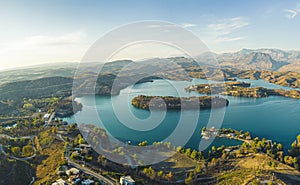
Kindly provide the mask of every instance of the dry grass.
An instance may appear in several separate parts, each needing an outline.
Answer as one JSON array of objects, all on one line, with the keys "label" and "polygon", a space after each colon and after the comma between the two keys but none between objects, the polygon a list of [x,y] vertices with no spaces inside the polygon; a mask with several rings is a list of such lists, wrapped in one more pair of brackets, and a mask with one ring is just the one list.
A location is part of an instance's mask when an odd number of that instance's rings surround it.
[{"label": "dry grass", "polygon": [[36,168],[36,180],[35,184],[39,184],[44,183],[50,180],[55,180],[55,178],[58,178],[56,174],[58,166],[62,160],[62,156],[64,152],[64,144],[61,142],[55,141],[57,142],[52,143],[49,147],[39,152],[41,152],[40,156],[36,159],[38,164]]},{"label": "dry grass", "polygon": [[[230,171],[222,172],[218,175],[220,182],[217,184],[247,184],[256,178],[265,179],[272,179],[273,171],[278,180],[277,181],[283,184],[296,184],[294,183],[300,184],[300,172],[299,172],[291,167],[273,159],[265,154],[252,154],[235,160],[236,164],[234,166]],[[272,167],[267,163],[272,162],[276,164],[276,168]]]},{"label": "dry grass", "polygon": [[153,166],[153,168],[157,170],[170,171],[180,171],[184,169],[192,169],[196,167],[197,163],[197,162],[187,157],[183,154],[179,153],[176,153],[175,155],[165,161],[159,163]]}]

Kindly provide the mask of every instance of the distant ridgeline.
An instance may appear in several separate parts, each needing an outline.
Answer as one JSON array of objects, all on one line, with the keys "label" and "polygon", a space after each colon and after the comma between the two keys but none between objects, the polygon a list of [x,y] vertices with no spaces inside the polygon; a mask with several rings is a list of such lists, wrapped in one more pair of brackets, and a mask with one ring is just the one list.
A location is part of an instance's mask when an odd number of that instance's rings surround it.
[{"label": "distant ridgeline", "polygon": [[226,82],[225,85],[217,84],[201,84],[190,86],[185,88],[185,90],[189,92],[192,91],[196,91],[202,94],[210,94],[212,93],[232,96],[243,97],[249,97],[258,98],[272,96],[282,96],[299,99],[300,97],[300,91],[295,90],[273,89],[269,89],[262,87],[250,87],[251,83],[241,82],[236,81],[238,82]]},{"label": "distant ridgeline", "polygon": [[6,100],[8,99],[13,100],[17,100],[25,98],[40,98],[57,96],[66,97],[71,95],[72,84],[73,80],[72,78],[62,77],[46,77],[48,78],[43,78],[34,80],[30,80],[14,82],[9,83],[1,85],[0,88],[0,99],[2,100]]},{"label": "distant ridgeline", "polygon": [[[181,57],[175,57],[171,58],[157,58],[151,59],[141,62],[136,62],[125,60],[110,62],[104,65],[100,74],[93,72],[98,63],[87,64],[83,73],[76,77],[74,86],[76,95],[80,96],[88,94],[107,95],[115,95],[119,94],[120,90],[137,83],[149,82],[161,78],[171,80],[191,80],[191,78],[199,78],[204,79],[208,76],[205,74],[211,74],[215,78],[209,80],[220,80],[233,81],[236,77],[240,78],[263,79],[269,82],[281,85],[300,88],[300,74],[295,72],[265,71],[266,70],[259,71],[251,69],[249,70],[239,70],[232,67],[225,67],[221,69],[205,65],[201,66],[192,59]],[[55,68],[45,71],[45,67],[38,67],[33,69],[19,70],[3,72],[0,75],[4,80],[0,87],[0,100],[19,100],[25,98],[41,98],[57,96],[66,97],[72,95],[74,66],[65,66],[62,68]],[[232,91],[229,95],[234,95],[234,91],[250,90],[249,91],[263,92],[260,96],[266,96],[275,94],[293,97],[299,97],[298,92],[294,91],[285,92],[277,90],[256,89],[248,90],[246,84],[239,85],[237,81],[234,85],[229,85]],[[209,91],[209,89],[201,89],[204,91]],[[37,75],[43,72],[42,75]]]},{"label": "distant ridgeline", "polygon": [[184,97],[162,96],[150,96],[141,95],[134,97],[132,100],[132,105],[137,108],[148,110],[153,108],[154,109],[165,109],[163,108],[172,109],[181,109],[185,110],[196,109],[205,109],[218,108],[228,106],[229,102],[228,100],[217,96],[211,96],[189,97]]}]

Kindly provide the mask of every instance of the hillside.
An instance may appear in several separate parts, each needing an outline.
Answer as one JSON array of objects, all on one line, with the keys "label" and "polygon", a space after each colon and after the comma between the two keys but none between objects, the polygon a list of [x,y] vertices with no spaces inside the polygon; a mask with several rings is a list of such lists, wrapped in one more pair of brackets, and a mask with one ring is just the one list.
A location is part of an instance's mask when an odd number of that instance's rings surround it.
[{"label": "hillside", "polygon": [[7,184],[20,185],[29,184],[35,174],[35,170],[33,168],[29,163],[21,161],[12,160],[2,156],[0,156],[0,184]]},{"label": "hillside", "polygon": [[[99,75],[99,63],[86,63],[82,65],[81,71],[77,72],[75,77],[74,76],[77,64],[76,63],[66,64],[57,64],[49,66],[40,66],[23,69],[19,69],[1,72],[0,77],[4,79],[0,83],[0,96],[2,100],[12,99],[33,98],[60,96],[65,97],[72,95],[73,79],[76,78],[74,93],[78,95],[91,94],[94,92],[99,95],[116,95],[124,88],[136,83],[146,82],[150,82],[154,79],[161,78],[172,80],[191,80],[191,78],[199,78],[204,79],[210,77],[214,78],[210,80],[232,80],[236,77],[242,78],[259,79],[263,79],[269,82],[285,86],[296,87],[300,87],[299,75],[296,70],[300,69],[299,52],[295,51],[285,51],[273,49],[260,49],[254,50],[245,49],[234,53],[226,53],[218,55],[213,53],[206,53],[198,57],[200,64],[190,58],[181,57],[163,58],[154,58],[141,61],[122,60],[114,61],[105,64]],[[222,68],[220,70],[210,65],[214,58],[218,59]]]},{"label": "hillside", "polygon": [[300,60],[300,52],[293,51],[284,51],[276,49],[260,49],[252,50],[248,49],[244,49],[238,52],[230,53],[226,53],[218,55],[218,60],[221,66],[233,67],[233,68],[245,70],[250,70],[248,69],[256,70],[283,71],[283,70],[288,71],[295,71],[294,65],[291,64],[297,64]]},{"label": "hillside", "polygon": [[11,99],[35,98],[49,97],[56,96],[70,96],[71,94],[72,80],[73,82],[72,78],[60,77],[46,77],[48,78],[43,78],[34,80],[30,80],[14,82],[1,85],[0,88],[0,96],[2,100]]}]

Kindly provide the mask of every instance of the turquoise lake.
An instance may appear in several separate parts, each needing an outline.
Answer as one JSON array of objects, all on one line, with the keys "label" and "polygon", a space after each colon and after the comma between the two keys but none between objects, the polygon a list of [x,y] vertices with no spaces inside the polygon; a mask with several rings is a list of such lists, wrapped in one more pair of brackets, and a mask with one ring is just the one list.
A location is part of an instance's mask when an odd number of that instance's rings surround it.
[{"label": "turquoise lake", "polygon": [[[149,117],[150,112],[146,110],[135,109],[125,97],[129,96],[129,100],[135,96],[142,95],[178,96],[178,91],[181,96],[194,96],[200,95],[196,92],[188,93],[183,89],[189,85],[203,83],[207,83],[207,80],[195,79],[191,82],[179,81],[153,80],[155,81],[134,85],[121,90],[120,95],[112,97],[104,96],[85,96],[76,99],[83,104],[83,109],[76,114],[76,121],[74,116],[64,119],[69,122],[87,123],[99,125],[98,114],[100,117],[103,125],[108,132],[114,137],[122,141],[130,141],[134,144],[138,143],[144,140],[151,142],[164,140],[173,132],[177,125],[180,117],[180,111],[167,111],[165,116],[161,123],[151,130],[138,131],[124,125],[122,121],[119,121],[113,109],[112,102],[118,102],[114,104],[118,109],[117,113],[126,117],[126,110],[131,110],[134,115],[138,119],[128,120],[132,126],[139,124],[139,119],[145,119]],[[221,127],[228,128],[232,128],[238,130],[249,131],[254,137],[266,138],[284,144],[284,150],[287,151],[297,135],[300,133],[300,100],[283,97],[273,96],[266,98],[257,98],[259,99],[238,97],[224,96],[230,102],[228,107],[217,110],[221,112],[225,110],[224,118]],[[195,128],[189,128],[195,120],[195,111],[183,111],[182,114],[187,120],[184,124],[186,129],[182,129],[182,134],[190,134],[191,137],[185,146],[198,149],[199,143],[201,139],[200,134],[202,128],[207,125],[211,111],[209,110],[201,110],[199,116],[197,123]],[[293,89],[269,83],[262,80],[251,80],[239,79],[237,80],[251,82],[253,86],[262,86],[268,88],[274,88]],[[225,139],[217,139],[211,144],[215,146],[228,145],[226,146],[240,144],[240,141]],[[193,133],[185,133],[192,129]],[[93,112],[97,111],[98,115],[94,115]],[[94,100],[96,106],[92,105]]]}]

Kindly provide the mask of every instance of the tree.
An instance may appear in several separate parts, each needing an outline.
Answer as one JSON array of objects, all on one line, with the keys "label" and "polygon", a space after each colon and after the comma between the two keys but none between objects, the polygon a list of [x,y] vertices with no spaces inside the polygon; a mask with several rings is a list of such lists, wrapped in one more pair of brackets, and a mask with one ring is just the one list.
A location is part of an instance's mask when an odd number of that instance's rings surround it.
[{"label": "tree", "polygon": [[212,164],[215,164],[216,163],[216,159],[214,158],[212,158],[211,161]]},{"label": "tree", "polygon": [[298,146],[300,143],[300,133],[297,137]]},{"label": "tree", "polygon": [[186,156],[189,157],[190,157],[191,153],[191,149],[189,148],[187,148],[185,152]]},{"label": "tree", "polygon": [[53,134],[57,133],[58,128],[56,127],[52,127],[51,131]]},{"label": "tree", "polygon": [[274,161],[273,163],[272,161],[271,166],[274,170],[275,169],[277,165]]},{"label": "tree", "polygon": [[280,142],[277,146],[277,150],[280,151],[284,150],[283,149],[282,143],[281,145]]},{"label": "tree", "polygon": [[212,153],[215,153],[216,151],[216,147],[214,146],[212,146]]},{"label": "tree", "polygon": [[161,178],[162,178],[163,174],[163,171],[159,171],[158,173],[157,171],[157,176]]},{"label": "tree", "polygon": [[192,184],[193,180],[192,174],[190,172],[188,176],[185,180],[185,184],[190,185]]},{"label": "tree", "polygon": [[293,163],[297,163],[298,161],[297,157],[294,157],[292,160]]},{"label": "tree", "polygon": [[139,146],[148,146],[148,141],[142,141],[142,142],[137,145]]},{"label": "tree", "polygon": [[24,157],[25,155],[25,157],[33,155],[34,151],[33,147],[31,145],[27,145],[22,148],[22,153]]},{"label": "tree", "polygon": [[80,135],[82,134],[78,134],[78,144],[83,144],[85,142],[82,136]]},{"label": "tree", "polygon": [[284,161],[285,163],[290,165],[291,164],[292,164],[293,157],[289,156],[284,156]]},{"label": "tree", "polygon": [[256,179],[252,181],[252,185],[261,185],[260,181]]},{"label": "tree", "polygon": [[201,151],[199,151],[197,152],[198,160],[200,160],[204,158],[204,157]]},{"label": "tree", "polygon": [[196,159],[197,157],[197,151],[195,150],[194,149],[190,156],[191,159]]},{"label": "tree", "polygon": [[21,147],[13,147],[12,149],[11,147],[11,152],[16,156],[20,156],[21,149],[19,148]]},{"label": "tree", "polygon": [[176,149],[177,152],[180,153],[182,152],[183,148],[182,146],[178,146]]},{"label": "tree", "polygon": [[170,182],[172,180],[173,176],[172,172],[170,171],[166,176],[166,177]]},{"label": "tree", "polygon": [[198,173],[200,173],[202,169],[202,167],[199,163],[195,169],[195,172]]}]

